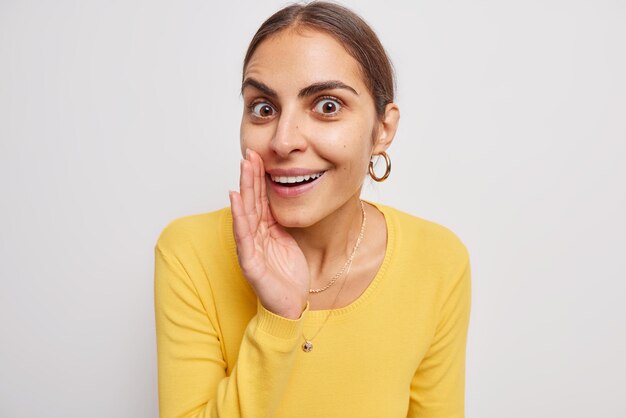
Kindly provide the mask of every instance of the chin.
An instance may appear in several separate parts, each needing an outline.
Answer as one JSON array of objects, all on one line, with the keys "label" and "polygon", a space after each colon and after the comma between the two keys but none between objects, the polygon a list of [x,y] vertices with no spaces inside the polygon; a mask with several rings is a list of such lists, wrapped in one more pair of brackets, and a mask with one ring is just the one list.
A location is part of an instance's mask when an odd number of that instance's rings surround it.
[{"label": "chin", "polygon": [[271,211],[274,218],[280,225],[286,228],[305,228],[314,224],[316,220],[311,217],[308,210],[298,207],[293,207],[289,208],[283,207],[277,207],[270,204]]}]

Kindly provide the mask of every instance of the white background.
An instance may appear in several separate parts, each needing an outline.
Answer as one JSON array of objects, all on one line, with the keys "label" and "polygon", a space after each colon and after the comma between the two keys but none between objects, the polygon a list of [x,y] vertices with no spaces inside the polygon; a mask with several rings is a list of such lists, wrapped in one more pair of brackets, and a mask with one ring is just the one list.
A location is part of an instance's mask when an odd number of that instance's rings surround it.
[{"label": "white background", "polygon": [[[389,153],[394,164],[390,180],[379,185],[366,180],[364,196],[447,226],[466,243],[473,263],[473,296],[468,350],[466,408],[468,418],[624,417],[626,384],[625,281],[626,277],[626,2],[617,0],[415,1],[344,1],[367,20],[378,33],[397,69],[401,126]],[[0,416],[4,418],[59,417],[157,417],[156,364],[153,306],[153,247],[162,228],[175,217],[210,211],[228,205],[227,190],[238,187],[241,64],[248,42],[262,21],[285,4],[281,1],[210,2],[206,1],[0,1]]]}]

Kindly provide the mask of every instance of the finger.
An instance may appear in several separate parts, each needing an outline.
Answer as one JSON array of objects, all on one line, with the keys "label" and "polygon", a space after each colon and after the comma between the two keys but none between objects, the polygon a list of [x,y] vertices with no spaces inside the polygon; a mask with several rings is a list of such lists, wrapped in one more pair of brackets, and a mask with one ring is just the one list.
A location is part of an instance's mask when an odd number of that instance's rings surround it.
[{"label": "finger", "polygon": [[269,218],[268,223],[270,236],[274,239],[278,240],[279,242],[284,243],[293,241],[293,237],[285,230],[283,226],[278,223],[273,217],[270,210]]},{"label": "finger", "polygon": [[269,204],[267,196],[266,186],[267,178],[264,167],[263,160],[259,158],[260,163],[261,181],[261,190],[260,197],[262,208],[261,218],[267,223],[271,215],[269,208]]},{"label": "finger", "polygon": [[262,219],[262,211],[261,188],[261,184],[263,180],[261,172],[261,158],[255,151],[251,150],[249,152],[251,161],[254,169],[254,187],[255,205],[258,219]]},{"label": "finger", "polygon": [[248,225],[251,231],[256,229],[258,220],[255,207],[254,187],[252,170],[251,163],[247,160],[242,160],[241,163],[240,192],[243,204],[243,210],[248,219]]},{"label": "finger", "polygon": [[252,169],[254,197],[254,206],[256,218],[255,219],[255,229],[258,228],[259,222],[261,222],[261,207],[259,203],[260,183],[258,176],[258,165],[257,163],[259,158],[257,153],[250,149],[246,149],[246,155]]},{"label": "finger", "polygon": [[272,212],[271,208],[268,203],[266,207],[266,215],[267,219],[268,227],[272,227],[273,225],[278,223],[275,219],[275,218]]},{"label": "finger", "polygon": [[233,220],[233,231],[238,251],[240,261],[243,265],[246,260],[250,260],[253,256],[254,252],[254,243],[250,232],[250,228],[248,224],[248,219],[244,211],[242,199],[241,195],[234,191],[229,191],[229,198],[231,205],[231,209]]}]

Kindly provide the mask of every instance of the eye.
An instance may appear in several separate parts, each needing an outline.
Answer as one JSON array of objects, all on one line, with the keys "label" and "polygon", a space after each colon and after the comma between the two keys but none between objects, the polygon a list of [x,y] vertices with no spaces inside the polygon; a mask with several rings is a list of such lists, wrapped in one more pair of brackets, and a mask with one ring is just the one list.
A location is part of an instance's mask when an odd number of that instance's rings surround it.
[{"label": "eye", "polygon": [[272,116],[276,111],[273,107],[266,102],[258,102],[250,105],[249,110],[255,117],[264,118]]},{"label": "eye", "polygon": [[333,116],[337,114],[342,108],[342,103],[338,99],[331,97],[322,97],[315,105],[315,111],[325,116]]}]

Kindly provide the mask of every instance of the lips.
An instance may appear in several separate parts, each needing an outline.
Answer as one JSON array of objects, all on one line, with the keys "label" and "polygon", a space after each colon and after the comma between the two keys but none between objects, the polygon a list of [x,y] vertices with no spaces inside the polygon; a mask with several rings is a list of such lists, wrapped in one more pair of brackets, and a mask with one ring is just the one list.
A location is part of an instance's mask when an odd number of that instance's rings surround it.
[{"label": "lips", "polygon": [[309,191],[319,184],[322,180],[326,171],[316,171],[306,170],[306,172],[299,170],[274,170],[268,173],[267,177],[270,188],[276,195],[283,197],[292,197],[299,196]]},{"label": "lips", "polygon": [[307,183],[315,181],[318,178],[324,174],[323,170],[322,172],[293,176],[288,176],[270,175],[271,180],[284,186],[291,187],[296,186],[303,183]]}]

